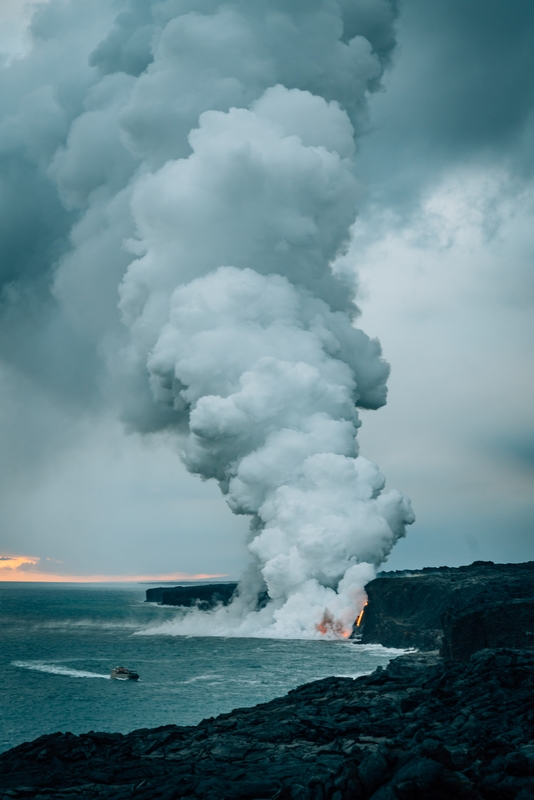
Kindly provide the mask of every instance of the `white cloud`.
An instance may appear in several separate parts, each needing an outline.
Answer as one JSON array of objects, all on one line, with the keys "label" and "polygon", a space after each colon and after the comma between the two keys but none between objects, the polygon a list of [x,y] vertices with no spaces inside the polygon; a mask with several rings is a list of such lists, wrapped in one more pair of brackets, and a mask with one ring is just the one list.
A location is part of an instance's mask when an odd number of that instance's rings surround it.
[{"label": "white cloud", "polygon": [[0,65],[8,66],[15,60],[23,58],[31,48],[31,37],[28,30],[36,6],[50,0],[2,0],[0,7]]},{"label": "white cloud", "polygon": [[534,386],[531,364],[534,334],[532,322],[534,299],[531,271],[534,236],[530,222],[534,205],[534,191],[531,187],[514,193],[514,186],[503,169],[461,169],[453,172],[435,188],[407,223],[374,209],[356,226],[356,237],[349,261],[358,265],[362,288],[362,323],[369,332],[379,332],[387,356],[393,365],[388,406],[377,415],[365,414],[360,437],[366,452],[380,463],[389,478],[410,495],[418,512],[418,521],[408,538],[389,560],[392,566],[422,566],[429,560],[460,564],[474,556],[497,560],[521,560],[530,556],[526,533],[532,513],[532,472],[505,454],[505,443],[532,437],[531,404]]}]

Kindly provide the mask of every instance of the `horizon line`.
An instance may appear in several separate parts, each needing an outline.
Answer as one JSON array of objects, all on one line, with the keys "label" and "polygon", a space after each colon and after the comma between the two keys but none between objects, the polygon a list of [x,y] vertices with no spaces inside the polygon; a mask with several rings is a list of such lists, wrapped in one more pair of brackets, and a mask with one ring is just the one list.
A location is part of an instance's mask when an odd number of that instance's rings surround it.
[{"label": "horizon line", "polygon": [[163,583],[203,581],[213,579],[230,578],[229,573],[186,573],[182,572],[158,574],[110,575],[97,574],[89,575],[62,575],[40,572],[27,572],[15,570],[0,570],[0,583],[74,583],[78,584],[85,583],[89,584],[102,583]]}]

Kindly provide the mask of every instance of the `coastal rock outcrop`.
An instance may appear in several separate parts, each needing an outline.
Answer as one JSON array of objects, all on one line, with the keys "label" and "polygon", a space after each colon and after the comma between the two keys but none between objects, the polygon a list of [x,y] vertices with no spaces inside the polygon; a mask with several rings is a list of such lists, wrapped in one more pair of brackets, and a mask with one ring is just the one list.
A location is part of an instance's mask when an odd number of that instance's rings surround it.
[{"label": "coastal rock outcrop", "polygon": [[405,655],[391,662],[387,668],[357,679],[328,678],[301,687],[274,701],[205,720],[196,727],[169,726],[135,731],[127,735],[91,732],[77,737],[69,733],[52,733],[0,755],[0,798],[31,798],[58,800],[134,798],[140,800],[187,798],[205,800],[436,800],[463,798],[467,800],[531,800],[534,796],[534,651],[502,649],[478,651],[468,662],[444,661],[434,653]]},{"label": "coastal rock outcrop", "polygon": [[534,562],[519,564],[495,564],[491,562],[476,562],[471,565],[457,568],[428,568],[415,572],[399,572],[385,573],[366,585],[368,600],[359,630],[362,643],[378,643],[390,647],[432,650],[440,648],[446,658],[464,660],[483,647],[534,647]]},{"label": "coastal rock outcrop", "polygon": [[447,659],[467,660],[471,654],[483,648],[514,647],[534,647],[534,598],[511,598],[504,604],[479,601],[471,606],[460,610],[456,609],[447,610],[442,617],[443,631],[442,654]]},{"label": "coastal rock outcrop", "polygon": [[234,594],[238,584],[234,582],[224,583],[197,584],[193,585],[169,587],[154,587],[146,590],[146,602],[152,602],[164,605],[187,607],[195,606],[203,610],[208,610],[218,605],[228,605]]}]

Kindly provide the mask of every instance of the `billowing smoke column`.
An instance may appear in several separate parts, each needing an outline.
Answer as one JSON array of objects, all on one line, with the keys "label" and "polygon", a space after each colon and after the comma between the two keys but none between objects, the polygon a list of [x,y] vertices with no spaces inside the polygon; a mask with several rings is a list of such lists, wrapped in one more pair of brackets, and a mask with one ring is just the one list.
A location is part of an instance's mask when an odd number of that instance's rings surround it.
[{"label": "billowing smoke column", "polygon": [[[147,367],[153,398],[189,425],[182,457],[189,471],[218,481],[232,511],[253,516],[250,550],[256,565],[241,587],[242,601],[207,621],[186,618],[176,629],[193,630],[214,626],[227,630],[235,619],[240,630],[292,636],[313,635],[319,630],[348,634],[361,604],[363,585],[413,519],[407,499],[395,491],[382,492],[385,483],[376,466],[358,455],[356,435],[359,422],[356,407],[377,408],[385,402],[388,367],[381,358],[380,346],[351,325],[350,288],[332,273],[332,264],[347,242],[360,192],[353,170],[354,128],[338,101],[276,83],[243,108],[204,111],[188,137],[192,152],[185,158],[173,160],[136,183],[131,201],[137,228],[137,241],[130,245],[140,257],[130,265],[121,287],[121,307],[139,363]],[[355,96],[380,66],[363,39],[357,37],[346,44],[327,42],[325,63],[300,63],[302,85],[310,86],[319,65],[327,97],[352,77]],[[304,37],[308,22],[335,5],[312,3],[294,19],[290,12],[283,15]],[[249,607],[265,587],[271,602],[261,614]],[[239,17],[231,27],[250,36],[255,19]],[[268,25],[266,38],[256,39],[255,53],[270,42]],[[338,52],[339,63],[330,76],[327,63]],[[277,4],[262,7],[268,20]]]},{"label": "billowing smoke column", "polygon": [[[90,56],[92,71],[85,81],[83,108],[73,116],[63,143],[52,149],[45,172],[57,186],[65,208],[78,214],[54,281],[55,298],[104,352],[130,427],[141,432],[173,429],[183,444],[183,462],[192,473],[217,480],[233,513],[251,515],[251,565],[233,605],[210,614],[193,612],[172,624],[175,632],[311,637],[347,635],[363,602],[363,587],[414,518],[408,500],[395,490],[384,491],[384,480],[377,467],[357,453],[358,407],[375,410],[385,403],[388,371],[378,344],[355,327],[354,285],[338,258],[346,249],[361,193],[354,171],[355,136],[364,128],[366,94],[376,89],[393,44],[394,0],[238,0],[228,4],[211,0],[132,1]],[[96,287],[106,287],[106,302],[86,303]],[[122,321],[127,339],[114,322],[118,286]],[[258,610],[256,598],[267,590],[268,603]]]}]

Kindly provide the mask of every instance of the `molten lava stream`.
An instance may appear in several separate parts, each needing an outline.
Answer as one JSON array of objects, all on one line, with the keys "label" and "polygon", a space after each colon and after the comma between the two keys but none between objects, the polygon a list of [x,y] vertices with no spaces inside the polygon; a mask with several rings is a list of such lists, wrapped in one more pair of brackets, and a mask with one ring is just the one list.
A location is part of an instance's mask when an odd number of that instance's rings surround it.
[{"label": "molten lava stream", "polygon": [[356,627],[360,627],[363,619],[365,609],[368,604],[367,602],[366,602],[363,607],[358,616],[356,620]]}]

